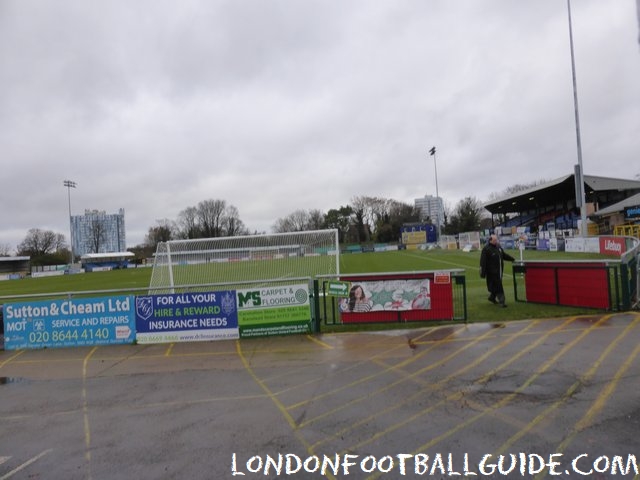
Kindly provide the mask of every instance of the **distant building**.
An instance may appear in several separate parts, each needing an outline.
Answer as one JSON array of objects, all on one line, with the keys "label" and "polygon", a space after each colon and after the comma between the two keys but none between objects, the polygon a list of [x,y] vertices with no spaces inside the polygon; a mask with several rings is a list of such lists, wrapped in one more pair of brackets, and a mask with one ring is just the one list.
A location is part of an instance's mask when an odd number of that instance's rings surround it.
[{"label": "distant building", "polygon": [[115,214],[108,214],[104,211],[92,210],[86,210],[84,215],[71,216],[72,245],[73,255],[77,258],[86,254],[124,252],[126,251],[125,218],[124,209],[119,209],[119,212]]},{"label": "distant building", "polygon": [[420,220],[424,222],[429,218],[433,224],[436,225],[444,226],[444,205],[441,197],[435,197],[431,195],[426,195],[422,198],[415,199],[415,206],[420,212]]}]

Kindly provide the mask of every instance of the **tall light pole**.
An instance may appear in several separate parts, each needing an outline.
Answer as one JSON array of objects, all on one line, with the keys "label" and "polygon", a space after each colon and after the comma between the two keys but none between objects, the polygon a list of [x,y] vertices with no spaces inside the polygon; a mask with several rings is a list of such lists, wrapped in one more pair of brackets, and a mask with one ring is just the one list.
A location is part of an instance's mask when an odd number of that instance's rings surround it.
[{"label": "tall light pole", "polygon": [[437,213],[437,217],[436,221],[437,225],[437,243],[441,242],[440,241],[441,234],[440,215],[440,200],[438,188],[437,168],[436,155],[436,148],[434,145],[429,151],[430,155],[434,157],[435,182],[436,186],[436,191]]},{"label": "tall light pole", "polygon": [[587,222],[583,167],[579,117],[578,106],[577,88],[575,64],[574,53],[572,29],[571,12],[570,0],[567,0],[567,5],[569,29],[570,48],[573,86],[574,107],[575,117],[578,163],[575,177],[576,189],[576,206],[580,206],[581,218],[581,224],[580,233],[582,237],[587,237]]},{"label": "tall light pole", "polygon": [[77,185],[76,182],[69,180],[64,180],[63,184],[68,190],[68,204],[69,212],[70,234],[70,267],[73,262],[74,258],[73,251],[73,229],[71,213],[70,190],[72,188],[76,188]]}]

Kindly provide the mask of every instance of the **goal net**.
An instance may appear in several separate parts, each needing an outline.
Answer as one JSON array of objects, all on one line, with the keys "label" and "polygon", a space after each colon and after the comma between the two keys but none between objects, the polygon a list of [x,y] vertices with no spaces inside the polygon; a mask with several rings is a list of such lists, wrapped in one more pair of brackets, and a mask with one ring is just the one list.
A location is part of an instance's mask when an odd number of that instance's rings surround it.
[{"label": "goal net", "polygon": [[159,243],[156,250],[151,278],[150,286],[157,294],[164,286],[171,290],[177,287],[216,284],[240,284],[259,281],[281,281],[289,278],[312,277],[319,275],[339,275],[339,247],[337,229],[287,233],[183,240],[175,240]]},{"label": "goal net", "polygon": [[477,232],[467,232],[459,233],[459,247],[461,250],[465,250],[469,251],[474,250],[479,250],[481,247],[480,233],[476,231]]}]

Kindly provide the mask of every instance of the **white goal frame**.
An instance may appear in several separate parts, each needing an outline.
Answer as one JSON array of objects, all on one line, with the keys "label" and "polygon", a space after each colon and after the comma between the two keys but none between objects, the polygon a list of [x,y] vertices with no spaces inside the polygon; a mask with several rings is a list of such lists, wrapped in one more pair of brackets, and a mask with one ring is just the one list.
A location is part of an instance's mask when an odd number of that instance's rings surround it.
[{"label": "white goal frame", "polygon": [[250,282],[280,280],[297,277],[314,277],[320,275],[340,275],[340,252],[337,229],[331,229],[274,234],[250,235],[241,236],[175,240],[159,243],[155,254],[150,284],[151,289],[172,290],[177,287],[210,284],[240,284]]}]

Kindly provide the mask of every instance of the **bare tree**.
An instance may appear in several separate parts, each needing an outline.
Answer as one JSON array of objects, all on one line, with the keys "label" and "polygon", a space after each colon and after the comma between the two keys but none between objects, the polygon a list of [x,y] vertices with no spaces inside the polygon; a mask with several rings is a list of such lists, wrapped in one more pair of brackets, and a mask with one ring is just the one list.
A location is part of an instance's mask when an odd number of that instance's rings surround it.
[{"label": "bare tree", "polygon": [[19,255],[41,256],[56,252],[66,247],[64,235],[55,233],[52,231],[47,231],[36,228],[32,228],[28,232],[24,240],[19,244],[17,249]]},{"label": "bare tree", "polygon": [[366,203],[363,197],[354,197],[352,200],[352,205],[354,222],[354,226],[357,233],[357,242],[365,242],[370,240],[370,234],[369,236],[370,229],[369,225],[366,223],[365,219]]},{"label": "bare tree", "polygon": [[91,220],[89,231],[89,238],[93,253],[100,253],[100,248],[104,243],[107,237],[107,228],[105,223],[105,219],[103,214],[95,214]]},{"label": "bare tree", "polygon": [[3,244],[0,244],[0,256],[7,257],[5,256],[10,256],[10,254],[11,248],[9,244]]},{"label": "bare tree", "polygon": [[226,202],[223,200],[206,200],[200,202],[197,207],[197,216],[201,230],[202,236],[206,238],[222,236],[222,220],[226,207]]},{"label": "bare tree", "polygon": [[374,232],[376,231],[377,225],[384,222],[385,218],[388,219],[391,211],[392,205],[397,201],[390,199],[386,199],[378,197],[368,197],[369,205],[369,209],[370,213],[369,224],[374,226]]},{"label": "bare tree", "polygon": [[309,215],[308,211],[300,210],[295,210],[290,216],[292,223],[293,227],[293,231],[303,231],[308,229],[309,219]]},{"label": "bare tree", "polygon": [[145,239],[145,244],[153,250],[156,250],[158,243],[169,241],[177,237],[178,229],[174,222],[168,219],[156,220],[156,226],[150,228]]},{"label": "bare tree", "polygon": [[278,218],[272,228],[275,233],[282,233],[300,231],[306,230],[309,218],[309,214],[304,210],[299,209],[282,218]]},{"label": "bare tree", "polygon": [[325,216],[321,211],[316,209],[307,211],[305,210],[299,209],[282,218],[277,219],[272,229],[275,233],[279,233],[316,230],[324,228],[325,222]]},{"label": "bare tree", "polygon": [[313,210],[309,210],[309,217],[307,226],[309,230],[319,230],[325,228],[325,214],[321,210],[315,209],[311,209]]},{"label": "bare tree", "polygon": [[240,218],[238,209],[234,205],[230,205],[226,208],[224,216],[222,220],[222,225],[224,232],[227,236],[235,236],[242,235],[246,233],[246,229],[243,222]]},{"label": "bare tree", "polygon": [[393,210],[399,202],[395,200],[378,197],[360,196],[352,197],[352,204],[357,218],[361,217],[361,220],[357,220],[359,230],[368,231],[375,235],[378,226],[389,223]]},{"label": "bare tree", "polygon": [[178,223],[180,226],[180,235],[182,238],[191,239],[201,237],[198,224],[198,213],[197,208],[192,206],[187,208],[179,213]]},{"label": "bare tree", "polygon": [[240,218],[237,207],[231,205],[227,205],[226,201],[218,199],[210,199],[199,202],[196,207],[188,207],[180,212],[174,233],[174,238],[184,238],[188,239],[197,238],[212,238],[226,236],[234,236],[247,234],[248,230]]},{"label": "bare tree", "polygon": [[370,241],[371,226],[368,219],[372,218],[371,211],[371,205],[368,199],[370,197],[358,196],[352,198],[352,205],[355,222],[355,226],[359,242],[365,242]]}]

